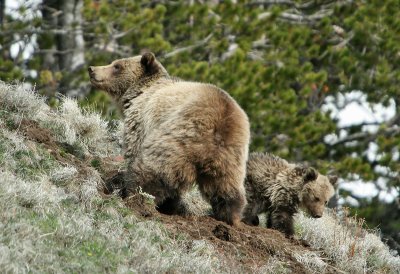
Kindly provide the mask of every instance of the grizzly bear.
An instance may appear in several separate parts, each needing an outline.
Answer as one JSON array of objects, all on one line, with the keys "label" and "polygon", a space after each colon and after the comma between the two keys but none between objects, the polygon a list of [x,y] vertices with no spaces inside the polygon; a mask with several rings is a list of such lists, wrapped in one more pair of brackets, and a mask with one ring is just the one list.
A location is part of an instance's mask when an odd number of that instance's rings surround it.
[{"label": "grizzly bear", "polygon": [[251,153],[247,165],[247,172],[245,182],[246,194],[248,203],[243,213],[243,221],[248,224],[253,225],[259,225],[259,220],[257,214],[268,212],[267,227],[279,230],[284,233],[289,237],[293,236],[294,232],[293,221],[293,215],[298,212],[299,207],[303,208],[314,218],[318,218],[322,217],[325,206],[330,199],[334,194],[334,188],[337,182],[337,176],[325,176],[318,173],[314,168],[290,163],[274,155],[266,153]]},{"label": "grizzly bear", "polygon": [[197,183],[203,197],[211,204],[216,219],[236,225],[240,222],[243,209],[246,203],[244,184],[250,134],[249,122],[246,114],[227,92],[211,84],[184,81],[170,76],[166,70],[151,52],[139,56],[117,60],[106,66],[88,67],[91,84],[109,93],[116,101],[124,115],[124,156],[127,162],[127,168],[125,182],[128,193],[133,193],[139,186],[144,191],[153,195],[159,211],[163,213],[186,215],[186,209],[181,196]]}]

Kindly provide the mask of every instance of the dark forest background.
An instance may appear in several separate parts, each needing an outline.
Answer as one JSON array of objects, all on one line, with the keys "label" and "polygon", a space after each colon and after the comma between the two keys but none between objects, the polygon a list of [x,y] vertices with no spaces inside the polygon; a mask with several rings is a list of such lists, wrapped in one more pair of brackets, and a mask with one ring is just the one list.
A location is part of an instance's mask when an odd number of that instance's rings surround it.
[{"label": "dark forest background", "polygon": [[[272,152],[290,161],[307,162],[325,173],[338,174],[345,186],[340,189],[338,202],[343,206],[350,206],[351,213],[366,219],[368,228],[378,227],[391,247],[400,251],[400,210],[399,199],[400,177],[399,149],[400,141],[400,6],[398,1],[336,1],[326,0],[304,1],[280,0],[250,1],[145,1],[43,0],[14,2],[1,0],[0,7],[0,80],[7,82],[22,81],[36,86],[37,91],[47,96],[51,105],[57,107],[58,93],[79,98],[81,105],[97,109],[110,120],[119,118],[110,98],[106,94],[91,87],[86,70],[88,65],[105,65],[115,59],[137,55],[145,51],[152,51],[172,75],[190,80],[212,83],[228,91],[247,112],[251,120],[252,138],[251,150]],[[351,104],[369,109],[378,116],[383,108],[388,107],[394,112],[390,117],[361,120],[351,114],[340,119],[338,114]],[[360,195],[367,186],[373,189],[367,197]],[[392,193],[390,198],[383,199],[385,193]]]}]

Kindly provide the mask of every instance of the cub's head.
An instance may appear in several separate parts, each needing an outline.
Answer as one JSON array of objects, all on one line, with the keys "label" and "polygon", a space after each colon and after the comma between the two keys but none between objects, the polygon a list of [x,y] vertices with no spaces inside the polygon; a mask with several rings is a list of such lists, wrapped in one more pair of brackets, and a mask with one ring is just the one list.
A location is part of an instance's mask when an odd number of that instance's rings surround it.
[{"label": "cub's head", "polygon": [[139,87],[143,86],[160,77],[168,75],[167,71],[155,57],[153,53],[149,52],[142,55],[129,58],[119,59],[114,61],[110,64],[105,66],[90,66],[88,69],[91,83],[95,87],[106,91],[115,98],[118,99],[122,97],[129,87],[135,86]]},{"label": "cub's head", "polygon": [[315,169],[311,168],[304,168],[303,171],[304,184],[301,192],[300,199],[300,204],[302,208],[306,211],[314,218],[318,218],[322,217],[325,207],[330,199],[334,195],[335,189],[337,185],[337,176],[325,176],[318,173]]}]

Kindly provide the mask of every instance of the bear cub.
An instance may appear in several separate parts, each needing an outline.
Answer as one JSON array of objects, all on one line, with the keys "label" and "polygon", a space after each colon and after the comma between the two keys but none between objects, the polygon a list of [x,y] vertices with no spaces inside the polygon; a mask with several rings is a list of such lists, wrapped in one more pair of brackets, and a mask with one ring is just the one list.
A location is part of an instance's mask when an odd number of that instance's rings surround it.
[{"label": "bear cub", "polygon": [[243,221],[248,224],[253,225],[259,225],[258,214],[267,212],[267,227],[281,231],[288,237],[292,237],[294,233],[293,217],[300,207],[306,211],[314,218],[318,218],[322,217],[325,206],[333,195],[337,182],[337,176],[325,176],[320,174],[313,168],[289,163],[285,160],[271,154],[265,153],[251,153],[247,165],[247,173],[245,181],[245,185],[248,205],[245,207]]},{"label": "bear cub", "polygon": [[228,93],[214,85],[180,80],[169,76],[167,71],[151,52],[142,55],[113,61],[110,65],[88,67],[89,74],[92,85],[107,92],[114,98],[124,117],[124,156],[127,163],[127,170],[124,178],[128,195],[140,188],[156,197],[155,202],[161,213],[187,215],[186,207],[181,196],[191,189],[196,182],[202,195],[211,205],[216,218],[231,224],[239,224],[246,201],[244,182],[250,135],[250,128],[247,115]]}]

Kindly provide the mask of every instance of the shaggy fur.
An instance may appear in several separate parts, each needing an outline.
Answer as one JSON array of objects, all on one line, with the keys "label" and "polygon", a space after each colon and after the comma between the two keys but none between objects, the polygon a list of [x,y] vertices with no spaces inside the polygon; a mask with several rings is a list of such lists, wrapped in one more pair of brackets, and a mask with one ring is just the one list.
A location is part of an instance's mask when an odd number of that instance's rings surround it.
[{"label": "shaggy fur", "polygon": [[156,197],[156,203],[160,211],[169,214],[185,214],[185,206],[182,201],[182,194],[190,189],[196,181],[203,196],[211,204],[216,218],[233,225],[240,222],[242,210],[246,204],[244,182],[250,132],[248,118],[238,104],[224,91],[214,85],[182,81],[170,77],[162,65],[157,61],[152,53],[147,53],[141,56],[118,60],[107,66],[89,67],[89,73],[92,84],[96,87],[105,90],[115,98],[124,114],[125,131],[124,136],[124,155],[128,165],[126,178],[127,190],[131,192],[139,187]]},{"label": "shaggy fur", "polygon": [[284,160],[271,154],[251,153],[247,165],[247,173],[245,183],[248,204],[245,209],[243,222],[253,225],[258,225],[259,221],[257,215],[264,212],[268,212],[267,225],[268,227],[279,230],[289,236],[294,235],[293,222],[293,216],[298,210],[299,206],[305,209],[312,217],[317,218],[322,217],[325,206],[334,193],[334,187],[338,177],[327,177],[318,173],[314,168],[291,164]]}]

